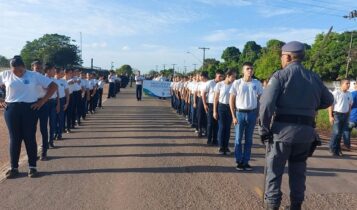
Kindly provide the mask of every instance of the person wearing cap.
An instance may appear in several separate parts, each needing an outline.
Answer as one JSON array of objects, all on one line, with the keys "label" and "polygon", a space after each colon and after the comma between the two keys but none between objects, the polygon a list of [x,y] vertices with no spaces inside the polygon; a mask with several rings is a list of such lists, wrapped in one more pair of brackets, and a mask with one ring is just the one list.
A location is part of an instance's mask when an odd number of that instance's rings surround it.
[{"label": "person wearing cap", "polygon": [[205,112],[206,110],[207,116],[207,144],[210,145],[218,145],[217,137],[218,129],[218,124],[217,120],[213,117],[214,95],[215,92],[214,89],[217,83],[222,81],[223,80],[224,74],[222,70],[217,70],[214,79],[210,80],[206,83],[205,89],[202,92],[202,96]]},{"label": "person wearing cap", "polygon": [[[10,154],[11,168],[6,173],[6,178],[15,178],[19,175],[18,166],[22,141],[24,141],[26,148],[29,166],[28,177],[34,177],[39,176],[36,168],[37,156],[36,131],[36,124],[37,112],[57,90],[57,85],[48,78],[36,72],[27,70],[21,56],[15,56],[10,61],[10,70],[0,72],[0,85],[6,85],[6,96],[5,100],[0,100],[0,107],[5,108],[4,115],[10,138]],[[46,94],[38,101],[38,85],[40,85],[44,88],[46,88]]]},{"label": "person wearing cap", "polygon": [[281,57],[282,70],[275,72],[270,79],[268,84],[264,91],[260,100],[259,123],[259,133],[261,137],[261,141],[269,146],[268,152],[266,158],[267,170],[265,196],[265,200],[267,209],[279,209],[282,197],[281,187],[282,179],[285,169],[286,162],[288,162],[288,170],[290,190],[290,209],[296,210],[301,208],[304,199],[306,175],[306,161],[311,152],[316,138],[315,125],[314,119],[318,109],[325,109],[332,105],[334,101],[333,95],[329,91],[324,85],[317,74],[305,68],[302,63],[305,53],[304,44],[294,41],[285,44],[282,48]]},{"label": "person wearing cap", "polygon": [[136,95],[137,101],[141,101],[142,99],[142,88],[144,79],[145,78],[140,75],[140,71],[138,71],[136,77],[135,75],[136,87]]},{"label": "person wearing cap", "polygon": [[[63,69],[57,67],[55,75],[55,80],[54,80],[58,87],[59,106],[59,111],[56,116],[55,134],[54,139],[58,140],[62,140],[62,135],[65,125],[65,113],[69,105],[70,96],[69,91],[68,83],[64,78],[63,80],[64,74],[64,73]],[[50,141],[49,144],[50,146],[54,147],[54,145],[53,141]]]}]

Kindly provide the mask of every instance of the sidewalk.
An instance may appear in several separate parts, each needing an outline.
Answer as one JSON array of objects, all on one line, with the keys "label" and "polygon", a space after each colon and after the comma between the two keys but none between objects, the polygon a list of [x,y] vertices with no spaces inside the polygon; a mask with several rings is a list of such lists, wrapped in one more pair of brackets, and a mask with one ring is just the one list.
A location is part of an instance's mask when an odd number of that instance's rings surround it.
[{"label": "sidewalk", "polygon": [[[64,136],[65,140],[55,142],[60,148],[49,151],[50,160],[46,162],[38,162],[38,168],[42,175],[40,178],[32,179],[26,177],[26,165],[20,167],[22,177],[12,180],[5,180],[0,183],[0,209],[147,209],[261,209],[261,198],[263,178],[264,147],[259,144],[259,140],[255,137],[252,158],[253,172],[236,172],[233,156],[225,157],[217,154],[217,148],[205,146],[206,139],[197,139],[193,131],[182,117],[176,115],[169,106],[169,102],[146,97],[140,102],[136,101],[134,89],[123,89],[118,98],[106,100],[103,109],[88,117],[81,127],[70,134]],[[357,153],[348,153],[342,158],[331,158],[325,146],[318,149],[315,157],[309,159],[305,209],[357,209]],[[288,190],[288,181],[286,175],[283,182],[284,204],[287,204]]]}]

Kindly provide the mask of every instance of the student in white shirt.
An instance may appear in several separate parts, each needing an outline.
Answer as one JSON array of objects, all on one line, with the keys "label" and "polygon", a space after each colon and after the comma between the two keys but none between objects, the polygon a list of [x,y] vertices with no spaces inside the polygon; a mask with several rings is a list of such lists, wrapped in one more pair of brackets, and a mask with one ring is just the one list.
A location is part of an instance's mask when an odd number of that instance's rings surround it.
[{"label": "student in white shirt", "polygon": [[104,76],[100,76],[99,78],[98,85],[98,107],[103,109],[102,102],[102,98],[105,81],[104,80]]},{"label": "student in white shirt", "polygon": [[109,85],[109,89],[107,98],[115,97],[115,75],[113,70],[112,69],[109,73],[108,78]]},{"label": "student in white shirt", "polygon": [[198,137],[202,137],[202,136],[206,135],[207,123],[207,117],[203,102],[202,97],[202,92],[205,88],[206,83],[208,80],[208,73],[206,72],[201,72],[200,79],[201,80],[198,85],[197,94],[198,98],[197,103],[197,111],[198,133]]},{"label": "student in white shirt", "polygon": [[82,109],[81,111],[81,84],[80,73],[79,69],[74,69],[73,72],[73,77],[72,79],[74,83],[73,86],[73,103],[72,122],[72,128],[75,128],[76,125],[80,126],[80,121]]},{"label": "student in white shirt", "polygon": [[231,88],[232,84],[236,78],[236,69],[229,69],[225,74],[225,80],[222,81],[216,84],[214,91],[213,115],[214,119],[218,120],[218,135],[217,133],[219,145],[220,146],[219,153],[225,155],[230,155],[229,145],[230,133],[232,121],[232,117],[229,106],[229,92]]},{"label": "student in white shirt", "polygon": [[330,151],[333,156],[342,156],[341,147],[340,148],[341,137],[344,130],[348,127],[348,123],[349,115],[353,101],[352,94],[348,91],[350,87],[350,83],[349,79],[341,79],[340,89],[336,89],[333,93],[334,99],[334,103],[329,109],[329,118],[330,122],[333,127],[332,134],[329,145],[330,147]]},{"label": "student in white shirt", "polygon": [[[49,134],[48,143],[50,147],[54,148],[55,131],[56,131],[57,125],[56,121],[57,115],[60,111],[60,105],[58,88],[55,94],[52,95],[48,101],[49,121]],[[44,67],[45,74],[49,79],[50,77],[51,81],[55,82],[54,75],[55,77],[56,70],[53,64],[49,63],[46,63]],[[43,150],[41,155],[40,160],[47,160],[47,155],[46,151]]]},{"label": "student in white shirt", "polygon": [[[40,131],[42,139],[42,143],[41,147],[42,149],[42,153],[40,157],[40,160],[46,160],[47,158],[47,151],[49,147],[48,143],[49,141],[48,129],[49,113],[49,102],[47,102],[38,110],[37,115],[36,125],[38,121],[39,123]],[[35,59],[31,64],[31,67],[32,71],[36,72],[42,75],[44,75],[42,64],[39,60]],[[38,99],[40,99],[44,97],[46,93],[46,89],[44,88],[40,85],[37,86],[38,92]]]},{"label": "student in white shirt", "polygon": [[89,88],[90,97],[89,102],[89,107],[88,109],[91,114],[94,114],[95,110],[95,105],[97,89],[97,85],[96,81],[93,76],[95,76],[91,73],[87,73],[87,77]]},{"label": "student in white shirt", "polygon": [[81,77],[81,111],[82,109],[81,116],[84,121],[85,121],[88,110],[88,104],[90,99],[89,86],[89,81],[87,80],[87,76],[84,70],[80,73]]},{"label": "student in white shirt", "polygon": [[[243,63],[243,77],[239,79],[234,82],[230,91],[230,107],[233,118],[233,122],[235,126],[235,157],[237,165],[236,170],[253,170],[249,163],[251,155],[251,150],[253,139],[253,134],[256,123],[257,116],[258,112],[258,102],[263,90],[262,85],[258,80],[252,78],[254,73],[253,64],[249,62],[245,62],[247,63]],[[243,137],[243,133],[245,138],[244,149],[242,143]]]},{"label": "student in white shirt", "polygon": [[63,69],[57,67],[56,71],[55,78],[54,82],[57,84],[58,88],[58,92],[59,102],[60,106],[59,111],[56,116],[56,122],[55,137],[53,137],[57,140],[62,140],[62,133],[65,127],[65,111],[66,111],[69,104],[70,97],[69,94],[69,88],[67,82],[63,77],[64,77],[64,73]]},{"label": "student in white shirt", "polygon": [[214,93],[214,89],[217,83],[222,81],[224,77],[224,72],[221,70],[217,70],[214,79],[207,82],[205,88],[202,92],[202,97],[205,110],[207,114],[207,144],[210,145],[218,145],[217,137],[218,129],[218,122],[217,120],[213,118],[213,113]]},{"label": "student in white shirt", "polygon": [[[29,166],[28,177],[36,177],[38,174],[36,167],[37,157],[36,130],[36,124],[37,112],[57,90],[57,85],[48,78],[38,73],[26,70],[23,60],[20,56],[15,56],[10,61],[11,70],[0,72],[0,86],[5,84],[6,90],[6,96],[5,101],[1,100],[0,102],[0,106],[5,109],[4,116],[9,133],[10,141],[10,152],[11,168],[6,173],[6,178],[15,178],[19,175],[18,166],[22,141],[25,142]],[[38,101],[38,85],[40,85],[44,88],[47,88],[45,95]]]},{"label": "student in white shirt", "polygon": [[64,70],[65,75],[64,78],[67,82],[69,91],[69,101],[67,109],[65,111],[65,121],[64,119],[65,125],[66,133],[70,133],[72,131],[70,130],[74,128],[72,117],[73,117],[74,107],[74,94],[73,96],[74,89],[74,85],[75,81],[73,78],[73,70],[68,68]]},{"label": "student in white shirt", "polygon": [[140,71],[139,70],[136,76],[135,75],[136,87],[136,95],[137,101],[141,101],[142,99],[142,87],[144,79],[145,78],[140,75]]}]

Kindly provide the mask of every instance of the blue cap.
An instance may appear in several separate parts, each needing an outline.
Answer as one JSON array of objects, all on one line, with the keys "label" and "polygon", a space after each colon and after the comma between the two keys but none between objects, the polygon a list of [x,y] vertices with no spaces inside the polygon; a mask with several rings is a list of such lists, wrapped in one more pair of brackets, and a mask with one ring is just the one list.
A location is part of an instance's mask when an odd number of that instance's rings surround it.
[{"label": "blue cap", "polygon": [[301,42],[295,41],[291,41],[293,42],[289,42],[284,45],[283,44],[282,51],[287,52],[301,52],[305,50],[305,46]]}]

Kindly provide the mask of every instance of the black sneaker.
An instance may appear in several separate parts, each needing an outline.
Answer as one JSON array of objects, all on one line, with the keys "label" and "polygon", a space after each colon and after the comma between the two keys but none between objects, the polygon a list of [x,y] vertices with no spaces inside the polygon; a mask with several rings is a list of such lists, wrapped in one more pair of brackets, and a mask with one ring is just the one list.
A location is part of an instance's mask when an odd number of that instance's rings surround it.
[{"label": "black sneaker", "polygon": [[252,171],[253,169],[248,163],[243,166],[244,168],[244,170],[248,171]]},{"label": "black sneaker", "polygon": [[38,177],[39,173],[38,173],[37,169],[33,168],[30,168],[28,172],[28,177],[33,178],[34,178]]},{"label": "black sneaker", "polygon": [[54,149],[55,147],[56,146],[52,143],[50,143],[49,146],[50,149]]},{"label": "black sneaker", "polygon": [[222,148],[220,148],[219,151],[219,153],[223,155],[225,152],[226,151]]},{"label": "black sneaker", "polygon": [[226,147],[225,151],[225,155],[230,155],[231,153],[231,152],[228,147],[227,149]]},{"label": "black sneaker", "polygon": [[7,179],[11,179],[16,178],[19,174],[19,173],[18,169],[10,169],[5,173],[7,174],[5,174]]},{"label": "black sneaker", "polygon": [[41,161],[47,161],[48,159],[47,155],[41,155],[40,158]]},{"label": "black sneaker", "polygon": [[236,170],[241,171],[245,170],[244,169],[244,165],[242,163],[238,163],[236,167]]}]

